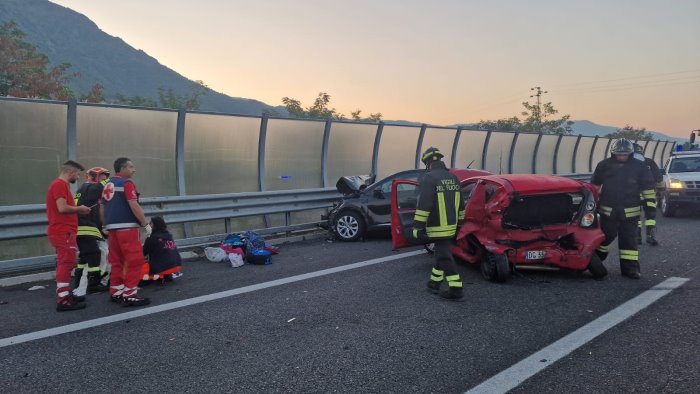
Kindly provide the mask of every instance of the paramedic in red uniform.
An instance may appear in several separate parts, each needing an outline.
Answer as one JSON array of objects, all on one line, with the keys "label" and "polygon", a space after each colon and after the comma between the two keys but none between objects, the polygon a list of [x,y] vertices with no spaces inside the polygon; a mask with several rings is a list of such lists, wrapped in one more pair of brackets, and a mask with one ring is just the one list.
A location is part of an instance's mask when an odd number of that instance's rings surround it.
[{"label": "paramedic in red uniform", "polygon": [[47,237],[49,241],[56,250],[57,260],[56,268],[57,296],[57,311],[65,311],[81,309],[85,308],[86,304],[73,298],[70,288],[71,272],[76,267],[77,257],[77,251],[76,236],[78,228],[78,214],[84,215],[89,214],[90,208],[83,205],[76,206],[73,196],[69,187],[69,183],[74,184],[80,177],[80,173],[85,170],[82,165],[69,159],[62,166],[59,176],[50,184],[46,197],[46,210],[48,221]]},{"label": "paramedic in red uniform", "polygon": [[114,165],[115,174],[104,186],[100,209],[103,226],[109,233],[108,243],[109,247],[108,260],[112,268],[110,280],[110,293],[111,301],[121,303],[125,306],[140,306],[149,304],[151,300],[139,296],[137,292],[144,260],[139,235],[140,228],[148,224],[142,209],[138,202],[138,194],[135,186],[131,178],[135,172],[135,167],[130,159],[122,157],[115,160]]}]

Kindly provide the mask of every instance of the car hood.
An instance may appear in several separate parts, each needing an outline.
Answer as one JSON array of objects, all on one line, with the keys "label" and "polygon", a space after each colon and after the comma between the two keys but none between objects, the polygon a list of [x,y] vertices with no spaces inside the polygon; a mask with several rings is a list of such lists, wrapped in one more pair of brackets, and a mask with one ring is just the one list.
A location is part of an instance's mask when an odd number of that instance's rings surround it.
[{"label": "car hood", "polygon": [[684,172],[682,173],[670,173],[668,174],[669,178],[674,179],[676,179],[682,181],[700,181],[700,172]]},{"label": "car hood", "polygon": [[344,195],[351,195],[356,194],[360,192],[366,188],[366,186],[372,182],[375,176],[365,175],[357,175],[355,176],[344,176],[339,179],[336,184],[336,187],[339,192]]}]

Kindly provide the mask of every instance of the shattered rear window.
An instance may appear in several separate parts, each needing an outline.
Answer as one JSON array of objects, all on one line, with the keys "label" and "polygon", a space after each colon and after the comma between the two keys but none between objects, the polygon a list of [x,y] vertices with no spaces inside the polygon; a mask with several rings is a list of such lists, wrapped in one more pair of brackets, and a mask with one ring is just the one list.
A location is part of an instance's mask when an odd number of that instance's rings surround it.
[{"label": "shattered rear window", "polygon": [[525,196],[515,196],[504,213],[502,222],[504,227],[509,228],[525,229],[540,228],[547,225],[571,223],[579,210],[584,196],[580,193],[560,193],[556,194],[549,194]]}]

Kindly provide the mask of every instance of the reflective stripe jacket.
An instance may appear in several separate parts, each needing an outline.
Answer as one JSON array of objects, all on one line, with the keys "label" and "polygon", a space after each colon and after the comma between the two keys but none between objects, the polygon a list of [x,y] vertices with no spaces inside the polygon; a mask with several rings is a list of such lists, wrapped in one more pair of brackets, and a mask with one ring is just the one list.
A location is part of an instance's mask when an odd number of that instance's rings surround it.
[{"label": "reflective stripe jacket", "polygon": [[458,178],[449,172],[442,161],[431,163],[431,169],[419,180],[420,186],[420,193],[414,218],[414,229],[419,230],[425,229],[427,236],[431,239],[453,238],[456,234],[458,222],[464,219],[464,202],[461,196],[460,186]]},{"label": "reflective stripe jacket", "polygon": [[618,215],[620,219],[638,217],[640,213],[640,195],[646,200],[655,200],[654,183],[651,173],[644,162],[630,157],[627,161],[619,162],[612,157],[599,162],[591,179],[591,183],[602,186],[599,203],[599,212],[606,216]]},{"label": "reflective stripe jacket", "polygon": [[83,205],[91,208],[89,215],[78,215],[78,224],[79,224],[77,236],[92,236],[100,239],[104,238],[101,231],[102,227],[99,216],[99,210],[97,205],[102,194],[103,188],[103,184],[98,182],[84,182],[76,193],[74,198],[76,206]]}]

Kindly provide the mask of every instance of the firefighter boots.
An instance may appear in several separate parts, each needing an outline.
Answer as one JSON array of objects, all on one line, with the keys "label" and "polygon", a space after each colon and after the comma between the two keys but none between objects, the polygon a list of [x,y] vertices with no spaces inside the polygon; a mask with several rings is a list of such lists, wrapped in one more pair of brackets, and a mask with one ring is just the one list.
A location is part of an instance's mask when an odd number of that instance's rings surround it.
[{"label": "firefighter boots", "polygon": [[659,243],[656,239],[656,227],[654,226],[646,226],[646,243],[652,246],[656,246],[660,244]]},{"label": "firefighter boots", "polygon": [[628,261],[621,261],[620,264],[621,273],[622,275],[631,279],[640,279],[641,277],[640,271],[640,267],[638,262]]},{"label": "firefighter boots", "polygon": [[109,290],[109,286],[103,285],[101,282],[101,274],[98,270],[98,272],[88,272],[88,280],[87,293],[90,294],[104,292]]},{"label": "firefighter boots", "polygon": [[428,291],[434,294],[438,294],[440,292],[440,288],[441,282],[430,280],[427,283],[427,285]]},{"label": "firefighter boots", "polygon": [[451,287],[447,290],[444,290],[438,295],[443,299],[451,301],[463,301],[463,291],[461,287]]}]

